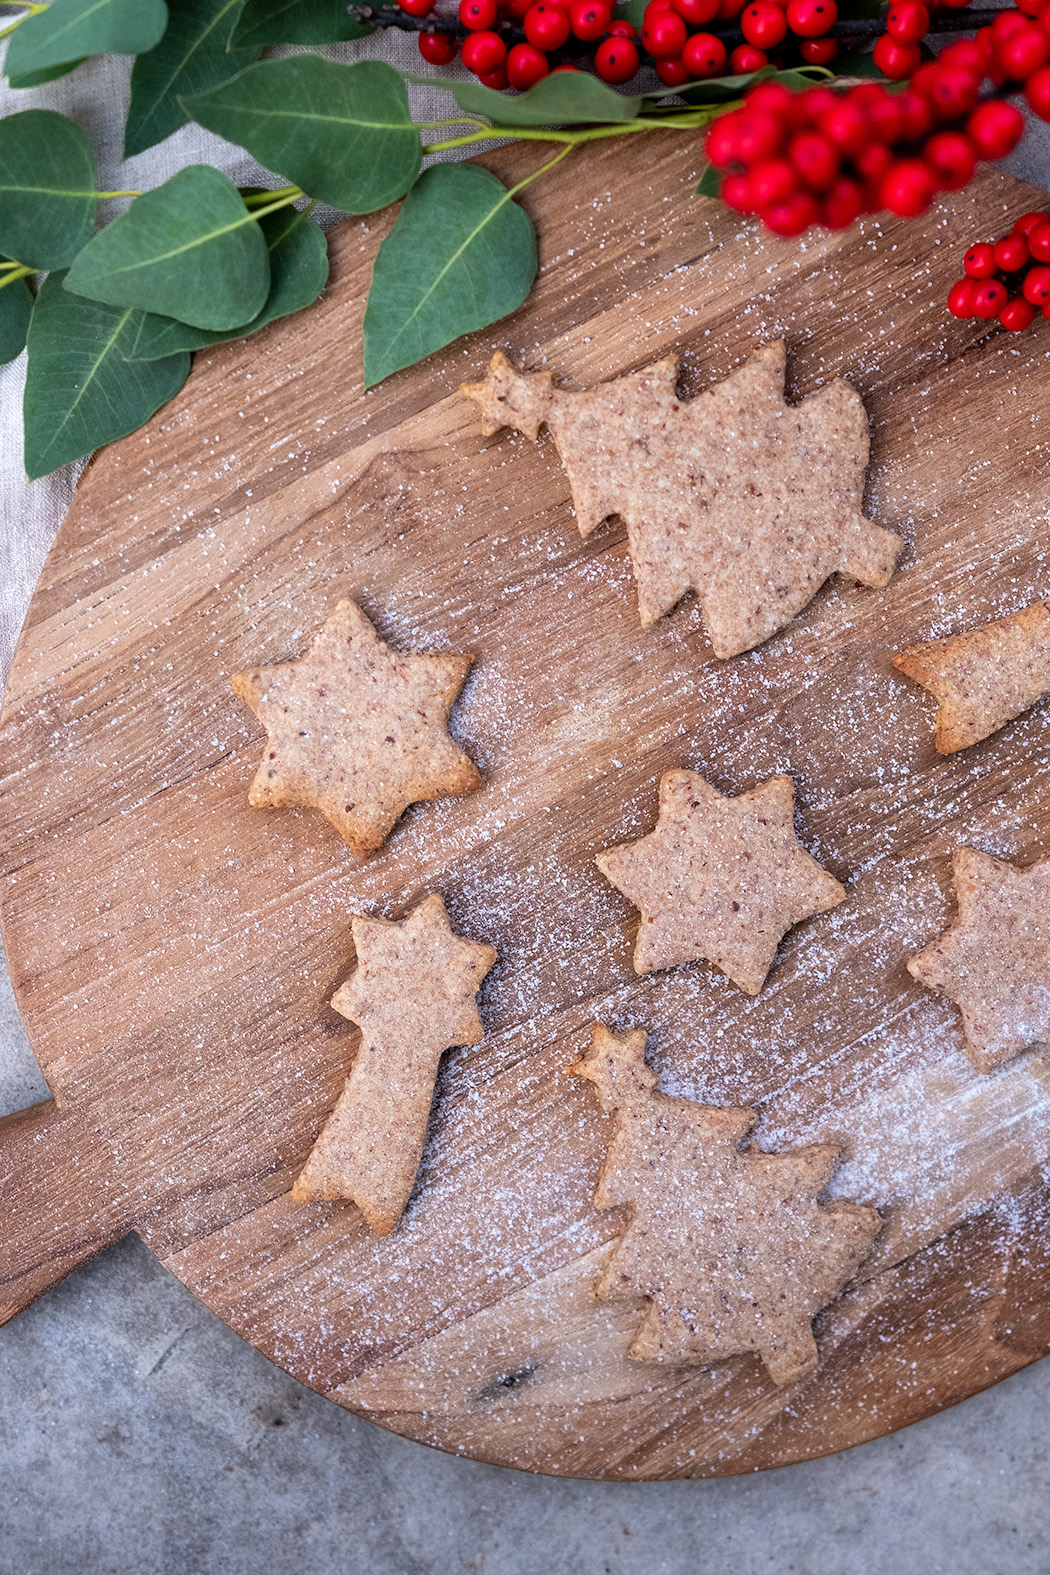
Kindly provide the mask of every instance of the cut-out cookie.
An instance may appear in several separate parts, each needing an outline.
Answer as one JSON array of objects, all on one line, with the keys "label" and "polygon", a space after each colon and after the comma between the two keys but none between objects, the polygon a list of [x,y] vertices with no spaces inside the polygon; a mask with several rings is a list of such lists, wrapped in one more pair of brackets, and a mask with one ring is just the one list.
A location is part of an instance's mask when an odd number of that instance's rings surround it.
[{"label": "cut-out cookie", "polygon": [[735,798],[724,797],[694,771],[680,770],[665,773],[660,780],[658,821],[655,830],[637,841],[604,850],[595,861],[606,876],[642,913],[634,957],[635,972],[644,973],[704,958],[723,971],[742,990],[755,995],[761,989],[783,935],[803,918],[826,911],[844,899],[845,888],[799,845],[793,829],[793,789],[790,777],[778,776]]},{"label": "cut-out cookie", "polygon": [[632,1218],[595,1287],[597,1297],[645,1296],[650,1302],[628,1353],[638,1360],[707,1364],[757,1350],[775,1384],[795,1383],[813,1371],[819,1359],[811,1325],[813,1317],[840,1293],[867,1255],[883,1223],[876,1209],[847,1201],[817,1202],[841,1159],[839,1147],[821,1144],[776,1155],[740,1146],[757,1120],[754,1109],[709,1107],[657,1091],[657,1078],[644,1061],[645,1030],[619,1036],[596,1024],[591,1047],[570,1070],[595,1084],[604,1111],[616,1114],[615,1126],[594,1197],[596,1209],[629,1205]]},{"label": "cut-out cookie", "polygon": [[785,348],[779,341],[757,350],[741,368],[685,404],[676,398],[676,356],[582,393],[554,389],[549,373],[521,374],[502,353],[494,356],[485,380],[462,385],[462,392],[479,404],[486,436],[508,425],[535,439],[546,422],[568,473],[579,529],[585,537],[612,513],[626,523],[643,626],[668,613],[690,588],[697,593],[716,657],[731,657],[763,642],[800,612],[836,571],[874,587],[887,585],[902,545],[901,538],[865,519],[861,509],[870,442],[862,399],[846,381],[837,378],[792,408],[784,400]]},{"label": "cut-out cookie", "polygon": [[440,1058],[452,1046],[478,1043],[484,1037],[474,996],[498,955],[492,947],[453,934],[441,896],[432,893],[401,921],[357,915],[351,920],[358,968],[332,999],[331,1006],[360,1027],[363,1038],[343,1092],[293,1188],[293,1201],[351,1200],[357,1203],[375,1234],[392,1232],[408,1201],[419,1166]]},{"label": "cut-out cookie", "polygon": [[893,665],[931,692],[938,702],[934,739],[936,749],[943,754],[953,753],[990,735],[1050,693],[1050,601],[1040,601],[968,633],[916,645],[893,657]]},{"label": "cut-out cookie", "polygon": [[385,644],[355,602],[341,599],[302,659],[234,675],[233,687],[267,729],[268,745],[248,797],[254,807],[314,806],[319,809],[356,853],[364,855],[377,849],[406,808],[412,803],[471,792],[482,783],[476,767],[447,734],[447,716],[473,660],[473,655],[398,653]]},{"label": "cut-out cookie", "polygon": [[971,848],[963,847],[953,851],[953,869],[959,917],[939,938],[907,962],[910,974],[926,987],[944,993],[961,1009],[968,1055],[978,1072],[988,1072],[1033,1045],[1050,1046],[1050,858],[1023,870]]}]

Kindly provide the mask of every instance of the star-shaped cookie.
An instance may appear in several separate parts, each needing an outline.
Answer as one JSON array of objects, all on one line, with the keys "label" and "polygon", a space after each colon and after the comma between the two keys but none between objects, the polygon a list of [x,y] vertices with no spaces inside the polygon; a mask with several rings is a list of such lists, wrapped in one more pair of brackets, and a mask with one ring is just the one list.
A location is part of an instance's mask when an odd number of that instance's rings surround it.
[{"label": "star-shaped cookie", "polygon": [[893,657],[893,665],[929,690],[939,702],[935,724],[934,745],[942,755],[958,751],[992,734],[1050,692],[1050,599],[992,622],[968,633],[917,645]]},{"label": "star-shaped cookie", "polygon": [[377,1236],[393,1231],[409,1199],[418,1171],[441,1053],[452,1046],[478,1043],[484,1036],[474,996],[497,958],[494,948],[453,934],[441,896],[432,893],[400,922],[355,914],[351,927],[357,954],[357,970],[332,998],[332,1007],[361,1028],[362,1041],[343,1091],[293,1188],[293,1201],[354,1200]]},{"label": "star-shaped cookie", "polygon": [[648,1303],[628,1353],[637,1360],[708,1364],[757,1350],[776,1385],[798,1382],[814,1370],[819,1359],[811,1321],[857,1272],[882,1225],[876,1209],[847,1201],[817,1202],[841,1158],[836,1145],[814,1145],[775,1155],[741,1145],[757,1120],[754,1109],[710,1107],[661,1093],[644,1058],[645,1030],[618,1036],[595,1024],[591,1047],[570,1070],[594,1084],[604,1110],[616,1119],[594,1197],[595,1208],[628,1207],[631,1220],[594,1288],[597,1297],[647,1297]]},{"label": "star-shaped cookie", "polygon": [[472,662],[472,655],[398,653],[385,644],[354,601],[340,600],[305,655],[296,661],[236,674],[232,686],[265,726],[269,743],[248,795],[250,804],[259,807],[317,806],[355,852],[364,855],[377,849],[406,808],[414,802],[467,793],[481,785],[476,767],[447,734],[447,717]]},{"label": "star-shaped cookie", "polygon": [[699,775],[686,769],[664,773],[660,782],[658,823],[654,831],[635,842],[610,848],[596,856],[599,869],[642,913],[634,960],[635,971],[643,973],[705,958],[749,994],[759,993],[784,933],[803,918],[826,911],[844,899],[846,890],[799,845],[793,830],[793,789],[790,777],[780,775],[735,798],[724,797]]},{"label": "star-shaped cookie", "polygon": [[687,403],[676,398],[676,356],[582,393],[554,389],[549,373],[522,374],[500,353],[494,357],[485,380],[462,385],[462,392],[479,404],[486,436],[511,425],[535,440],[544,421],[553,436],[570,481],[578,526],[585,537],[610,515],[619,514],[626,524],[643,626],[668,613],[691,588],[697,592],[716,657],[729,657],[757,646],[790,621],[836,571],[872,587],[889,583],[902,539],[863,517],[862,498],[869,447],[867,419],[861,398],[847,382],[837,378],[793,407],[784,401],[785,347],[779,342],[758,349],[743,366]]},{"label": "star-shaped cookie", "polygon": [[963,1021],[967,1052],[977,1071],[988,1072],[1033,1045],[1050,1046],[1050,859],[1022,869],[965,846],[953,851],[953,869],[959,917],[940,937],[907,963],[910,974],[927,987],[944,993],[959,1006]]}]

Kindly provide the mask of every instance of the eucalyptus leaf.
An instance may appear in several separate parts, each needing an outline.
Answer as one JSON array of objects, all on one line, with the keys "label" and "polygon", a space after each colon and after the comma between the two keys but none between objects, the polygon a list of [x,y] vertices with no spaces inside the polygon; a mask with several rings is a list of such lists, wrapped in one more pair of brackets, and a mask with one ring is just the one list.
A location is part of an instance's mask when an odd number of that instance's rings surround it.
[{"label": "eucalyptus leaf", "polygon": [[271,273],[270,293],[262,310],[246,328],[217,332],[195,329],[172,318],[144,313],[129,357],[134,359],[154,359],[182,350],[194,350],[221,343],[255,332],[270,322],[295,312],[313,303],[324,288],[329,275],[326,238],[316,223],[291,206],[264,216],[259,222],[268,247]]},{"label": "eucalyptus leaf", "polygon": [[34,305],[28,333],[29,356],[24,400],[25,466],[31,480],[141,426],[161,406],[177,393],[188,375],[191,357],[186,353],[151,362],[130,362],[124,357],[137,332],[139,312],[108,306],[65,292],[62,273],[52,273],[44,283]]},{"label": "eucalyptus leaf", "polygon": [[469,113],[482,115],[494,123],[506,126],[545,126],[629,121],[636,117],[642,104],[642,98],[622,95],[595,77],[583,72],[551,73],[525,92],[514,97],[486,87],[477,81],[445,81],[411,76],[407,79],[422,85],[450,90],[458,105]]},{"label": "eucalyptus leaf", "polygon": [[28,326],[33,306],[33,297],[25,278],[18,278],[0,287],[0,364],[6,364],[17,357],[25,345]]},{"label": "eucalyptus leaf", "polygon": [[53,66],[15,75],[8,75],[8,86],[13,89],[27,89],[43,85],[68,75],[80,65],[86,56]]},{"label": "eucalyptus leaf", "polygon": [[104,53],[137,54],[153,48],[163,36],[169,18],[165,0],[51,0],[46,9],[26,17],[11,35],[5,65],[6,75],[17,77]]},{"label": "eucalyptus leaf", "polygon": [[417,176],[422,158],[419,133],[412,121],[404,78],[389,65],[376,61],[340,65],[310,53],[254,65],[213,91],[185,100],[186,109],[196,122],[247,149],[262,164],[297,184],[310,196],[351,214],[378,210],[405,193]]},{"label": "eucalyptus leaf", "polygon": [[208,165],[191,165],[134,201],[128,211],[101,230],[77,256],[64,282],[67,291],[116,306],[136,307],[176,318],[199,328],[223,330],[246,325],[261,311],[269,292],[270,278],[267,248],[258,222],[226,175]]},{"label": "eucalyptus leaf", "polygon": [[97,207],[95,158],[90,144],[82,131],[70,119],[50,110],[29,109],[0,119],[0,249],[25,264],[41,270],[65,267],[91,237]]},{"label": "eucalyptus leaf", "polygon": [[[752,74],[705,79],[675,88],[673,94],[687,103],[698,106],[727,102],[742,97],[754,86],[763,81],[776,81],[792,92],[812,87],[818,81],[828,78],[831,74],[824,68],[803,67],[776,72],[774,68],[768,66]],[[669,94],[665,92],[651,97],[667,98]]]},{"label": "eucalyptus leaf", "polygon": [[374,30],[371,25],[353,20],[348,16],[346,0],[247,0],[233,38],[233,45],[257,49],[276,44],[319,45],[356,39],[368,35]]},{"label": "eucalyptus leaf", "polygon": [[696,189],[696,194],[708,197],[719,198],[721,194],[722,177],[712,164],[708,164],[705,168]]},{"label": "eucalyptus leaf", "polygon": [[259,48],[244,49],[231,47],[231,35],[239,17],[244,0],[173,0],[171,19],[163,38],[156,47],[136,59],[131,81],[131,98],[125,131],[124,152],[128,158],[160,142],[182,126],[189,118],[181,103],[182,96],[205,92],[232,76],[258,58]]},{"label": "eucalyptus leaf", "polygon": [[516,309],[528,295],[537,269],[536,236],[530,219],[498,179],[480,166],[451,163],[436,165],[423,174],[407,196],[398,219],[377,253],[364,321],[364,367],[366,388],[418,361],[467,332],[487,326]]}]

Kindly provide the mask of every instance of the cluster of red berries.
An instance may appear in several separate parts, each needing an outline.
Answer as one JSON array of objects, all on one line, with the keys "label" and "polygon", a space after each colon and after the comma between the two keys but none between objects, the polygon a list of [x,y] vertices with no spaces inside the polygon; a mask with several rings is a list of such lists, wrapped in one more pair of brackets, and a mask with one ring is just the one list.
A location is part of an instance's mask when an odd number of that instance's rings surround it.
[{"label": "cluster of red berries", "polygon": [[[840,93],[821,85],[793,95],[773,81],[756,86],[740,108],[718,118],[707,131],[706,150],[711,163],[724,174],[721,197],[736,211],[757,214],[772,231],[795,237],[816,223],[832,229],[846,228],[862,213],[887,209],[903,217],[917,216],[927,208],[938,190],[958,190],[971,180],[978,160],[1000,160],[1012,151],[1026,127],[1020,110],[1000,96],[1003,86],[1026,82],[1029,101],[1038,114],[1050,119],[1050,0],[1038,0],[1048,8],[1033,21],[1016,10],[1004,11],[984,37],[952,43],[937,59],[917,66],[902,92],[871,82]],[[922,7],[917,0],[896,0],[889,14]],[[1029,48],[1031,33],[1038,34],[1040,48]],[[981,97],[986,79],[991,81],[992,95]],[[1024,59],[1018,42],[1025,39]]]},{"label": "cluster of red berries", "polygon": [[[839,18],[836,0],[648,0],[641,30],[641,42],[662,81],[671,88],[726,72],[740,76],[758,71],[770,63],[772,53],[792,44],[805,63],[828,66],[838,56],[839,42],[826,36]],[[729,51],[722,37],[703,29],[714,24],[728,24],[736,20],[744,40]]]},{"label": "cluster of red berries", "polygon": [[[466,35],[461,39],[448,32],[420,32],[418,43],[423,58],[433,65],[449,65],[460,52],[463,64],[492,89],[515,88],[524,91],[552,71],[551,56],[557,57],[566,46],[595,44],[594,64],[597,74],[607,82],[620,84],[636,74],[640,64],[636,30],[631,24],[613,19],[614,0],[459,0],[458,20]],[[397,0],[402,10],[415,17],[426,17],[434,8],[435,0]],[[508,43],[504,35],[508,25],[517,24],[525,33],[524,41]],[[565,71],[579,68],[568,59],[552,68]]]},{"label": "cluster of red berries", "polygon": [[948,310],[958,318],[998,319],[1006,329],[1017,333],[1029,327],[1040,309],[1044,317],[1050,318],[1050,217],[1044,212],[1029,212],[1017,220],[1010,234],[993,242],[980,242],[969,248],[964,259],[964,276],[953,285],[948,296]]}]

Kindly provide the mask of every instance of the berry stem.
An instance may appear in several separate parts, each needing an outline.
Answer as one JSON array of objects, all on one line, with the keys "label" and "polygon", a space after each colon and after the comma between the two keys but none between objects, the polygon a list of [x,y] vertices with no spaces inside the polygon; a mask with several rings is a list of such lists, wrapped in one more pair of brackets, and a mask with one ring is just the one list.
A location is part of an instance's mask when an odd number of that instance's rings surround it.
[{"label": "berry stem", "polygon": [[572,129],[490,125],[459,137],[424,146],[422,152],[427,155],[493,139],[549,141],[565,144],[564,152],[573,146],[614,136],[655,129],[692,130],[704,127],[714,118],[727,110],[738,106],[741,101],[731,101],[680,113],[674,113],[664,116],[640,116],[628,122],[618,122]]}]

